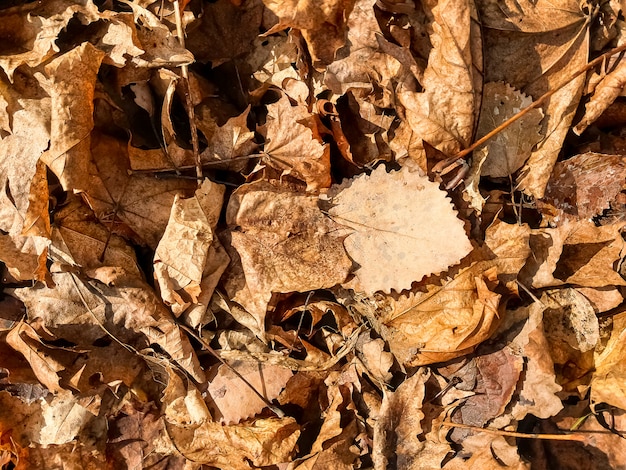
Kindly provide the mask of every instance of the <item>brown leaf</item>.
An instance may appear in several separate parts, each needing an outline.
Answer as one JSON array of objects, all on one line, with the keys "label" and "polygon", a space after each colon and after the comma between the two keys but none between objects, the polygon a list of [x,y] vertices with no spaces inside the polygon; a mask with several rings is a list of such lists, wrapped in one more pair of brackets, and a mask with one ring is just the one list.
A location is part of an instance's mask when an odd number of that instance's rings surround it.
[{"label": "brown leaf", "polygon": [[[465,0],[449,0],[444,3],[425,3],[425,9],[430,21],[428,28],[432,48],[428,53],[428,63],[420,83],[425,91],[419,92],[408,90],[398,92],[398,100],[405,109],[406,120],[417,136],[446,154],[451,155],[468,146],[473,137],[480,104],[482,53],[480,49],[481,31],[472,23],[477,16],[473,2]],[[423,160],[423,148],[422,155],[410,155],[418,161]]]},{"label": "brown leaf", "polygon": [[599,214],[604,210],[609,208],[623,188],[626,177],[626,158],[616,155],[606,155],[594,153],[585,153],[556,164],[547,185],[545,193],[540,206],[543,210],[556,210],[556,216],[561,213],[581,219],[588,219]]},{"label": "brown leaf", "polygon": [[419,281],[425,276],[446,270],[450,266],[456,264],[473,249],[462,225],[444,192],[440,191],[437,184],[430,182],[427,177],[411,172],[406,168],[396,172],[387,173],[384,166],[380,166],[368,176],[363,175],[336,188],[331,195],[332,208],[328,212],[337,222],[354,230],[344,242],[348,254],[359,266],[355,273],[356,279],[346,286],[370,294],[380,290],[388,293],[392,289],[399,291],[409,288],[412,282]]},{"label": "brown leaf", "polygon": [[265,133],[266,141],[263,151],[270,156],[268,164],[280,170],[285,174],[290,174],[306,182],[308,190],[312,190],[329,187],[331,182],[330,173],[330,148],[322,143],[319,130],[320,123],[315,115],[310,114],[304,106],[292,106],[287,96],[283,94],[278,102],[268,105],[268,115]]},{"label": "brown leaf", "polygon": [[[532,2],[528,1],[516,2],[502,7],[492,0],[482,0],[477,2],[483,28],[486,82],[503,81],[537,99],[546,92],[557,87],[573,73],[586,64],[588,51],[587,21],[577,2],[570,0]],[[544,115],[541,133],[544,137],[536,146],[517,181],[523,191],[537,198],[542,197],[551,172],[558,156],[578,103],[585,77],[579,76],[555,93],[543,109]],[[542,19],[547,17],[552,18],[548,23]]]},{"label": "brown leaf", "polygon": [[11,82],[15,71],[21,65],[35,67],[43,63],[60,50],[56,43],[58,35],[66,28],[75,15],[79,15],[84,25],[96,21],[100,18],[97,7],[91,2],[77,3],[70,0],[53,0],[44,4],[26,4],[7,13],[3,11],[3,20],[0,29],[0,42],[8,46],[0,56],[0,65],[4,70]]},{"label": "brown leaf", "polygon": [[[542,139],[540,123],[543,118],[543,113],[538,109],[533,109],[530,113],[507,127],[479,150],[479,157],[485,159],[481,168],[481,176],[508,177],[521,168],[529,156],[534,145]],[[483,90],[482,105],[476,138],[479,139],[531,104],[532,99],[504,83],[486,83]]]},{"label": "brown leaf", "polygon": [[[209,379],[207,402],[210,412],[215,420],[225,424],[236,424],[246,419],[251,418],[260,413],[267,405],[237,376],[228,368],[220,364],[215,370],[215,376]],[[290,369],[270,364],[247,362],[233,362],[229,365],[240,374],[260,393],[270,402],[276,398],[294,373]]]},{"label": "brown leaf", "polygon": [[93,103],[96,77],[105,53],[86,42],[53,60],[45,66],[46,77],[40,77],[41,86],[48,92],[51,98],[50,148],[40,157],[55,174],[66,190],[71,189],[78,191],[87,189],[89,184],[88,174],[90,160],[90,134],[94,126],[93,113]]},{"label": "brown leaf", "polygon": [[602,352],[595,357],[595,367],[590,385],[591,389],[591,398],[593,404],[607,403],[623,410],[626,409],[626,387],[624,387],[626,375],[626,366],[624,359],[626,352],[626,313],[621,312],[613,317],[613,325],[610,339]]},{"label": "brown leaf", "polygon": [[617,235],[624,224],[610,225],[598,227],[588,221],[565,221],[556,228],[535,229],[531,231],[530,244],[534,256],[530,257],[520,273],[520,278],[525,285],[537,288],[563,285],[567,283],[587,287],[604,287],[608,285],[624,286],[626,283],[613,267],[614,262],[619,259],[624,243],[621,237]]},{"label": "brown leaf", "polygon": [[346,21],[356,0],[326,0],[319,2],[292,0],[263,0],[264,5],[278,16],[280,22],[271,29],[268,33],[280,31],[289,27],[300,29],[308,44],[313,61],[313,65],[320,68],[334,61],[336,51],[345,43],[345,33]]},{"label": "brown leaf", "polygon": [[114,283],[117,276],[128,276],[139,279],[143,276],[140,271],[134,251],[125,240],[118,236],[110,233],[105,227],[98,223],[92,211],[78,198],[71,198],[70,202],[56,212],[52,237],[51,253],[55,260],[82,268],[85,273],[107,284]]},{"label": "brown leaf", "polygon": [[110,287],[97,283],[92,284],[84,283],[69,273],[61,273],[53,276],[56,288],[27,288],[15,289],[10,293],[26,303],[31,318],[39,318],[46,330],[53,332],[59,337],[78,344],[90,345],[102,336],[109,337],[103,328],[121,342],[127,343],[140,350],[152,344],[156,344],[195,379],[201,381],[205,376],[189,341],[174,322],[169,312],[146,284],[138,280],[130,284]]},{"label": "brown leaf", "polygon": [[581,135],[584,130],[598,118],[616,99],[623,91],[626,81],[626,63],[620,60],[612,71],[602,78],[602,79],[596,86],[592,96],[589,102],[585,104],[585,113],[578,124],[572,129],[577,135]]},{"label": "brown leaf", "polygon": [[498,307],[500,296],[489,289],[495,277],[495,270],[490,262],[480,262],[461,270],[452,280],[443,280],[441,285],[428,285],[425,289],[398,296],[379,296],[356,303],[355,307],[372,322],[373,326],[389,344],[390,350],[402,364],[410,367],[444,361],[469,353],[480,343],[489,337],[499,322]]},{"label": "brown leaf", "polygon": [[[218,222],[224,191],[223,186],[205,180],[192,198],[182,199],[177,195],[173,203],[168,224],[156,250],[154,259],[155,277],[159,284],[161,296],[177,317],[192,304],[199,304],[201,295],[206,306],[221,275],[230,260],[225,256],[217,257],[218,250],[224,251],[213,232]],[[208,285],[202,285],[203,280],[212,276],[212,282]],[[207,267],[211,272],[204,276]]]},{"label": "brown leaf", "polygon": [[95,134],[92,139],[92,151],[95,167],[91,169],[89,179],[91,183],[83,194],[90,206],[105,226],[111,226],[115,230],[138,238],[155,249],[167,225],[172,204],[176,195],[188,189],[195,188],[195,183],[182,179],[165,179],[157,180],[147,175],[128,174],[127,146],[125,142],[100,134]]},{"label": "brown leaf", "polygon": [[241,257],[247,287],[259,303],[258,307],[245,305],[252,314],[264,316],[265,308],[273,292],[300,292],[331,287],[344,281],[352,265],[345,253],[342,242],[343,232],[340,226],[323,214],[317,206],[316,197],[286,191],[263,182],[241,186],[231,197],[227,211],[227,222],[232,228],[232,244]]},{"label": "brown leaf", "polygon": [[395,462],[395,468],[402,470],[412,468],[420,461],[420,454],[424,451],[425,443],[419,436],[423,433],[421,422],[425,415],[422,410],[423,403],[426,392],[425,385],[430,376],[430,372],[420,367],[411,377],[407,379],[393,392],[384,392],[381,406],[374,430],[374,439],[372,452],[375,468],[387,468],[391,462]]}]

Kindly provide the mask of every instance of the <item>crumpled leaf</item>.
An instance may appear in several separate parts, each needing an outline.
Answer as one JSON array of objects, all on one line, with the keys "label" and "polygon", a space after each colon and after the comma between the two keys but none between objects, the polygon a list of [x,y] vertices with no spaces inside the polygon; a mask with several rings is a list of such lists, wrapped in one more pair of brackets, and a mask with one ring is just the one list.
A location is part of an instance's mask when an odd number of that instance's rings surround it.
[{"label": "crumpled leaf", "polygon": [[554,212],[555,217],[562,213],[563,214],[576,217],[580,219],[588,219],[599,214],[604,210],[609,208],[623,188],[626,177],[626,158],[616,155],[607,155],[589,152],[584,154],[578,155],[556,164],[551,177],[548,182],[544,196],[540,203],[540,208],[545,212]]},{"label": "crumpled leaf", "polygon": [[[425,91],[401,90],[398,94],[399,102],[405,110],[406,119],[416,136],[446,154],[451,155],[468,146],[474,134],[480,103],[480,97],[483,80],[482,73],[482,52],[481,29],[478,25],[474,2],[469,0],[449,0],[424,4],[430,22],[427,29],[432,49],[423,52],[428,55],[428,63],[420,82]],[[419,162],[425,158],[422,144],[421,152],[411,155],[411,158]]]},{"label": "crumpled leaf", "polygon": [[520,273],[520,279],[525,285],[537,288],[559,286],[567,283],[587,287],[603,287],[609,285],[623,286],[626,282],[613,267],[614,262],[619,259],[625,243],[620,236],[616,236],[624,225],[623,223],[596,227],[592,222],[584,220],[578,221],[566,220],[556,228],[532,229],[530,239],[530,246],[534,256],[529,257],[526,264]]},{"label": "crumpled leaf", "polygon": [[[543,118],[543,113],[538,109],[534,109],[526,115],[509,126],[489,141],[478,152],[473,158],[484,158],[481,169],[481,176],[502,177],[508,177],[521,168],[529,156],[533,147],[543,137],[540,133],[540,123]],[[482,104],[476,138],[477,140],[531,104],[532,99],[519,91],[502,82],[484,84]]]},{"label": "crumpled leaf", "polygon": [[338,224],[324,214],[317,206],[317,197],[286,191],[264,182],[258,182],[240,187],[231,197],[227,210],[227,222],[231,228],[232,244],[239,254],[245,276],[245,283],[257,304],[244,306],[254,315],[263,317],[272,292],[301,292],[332,287],[344,281],[352,265],[344,250],[342,241],[345,233]]},{"label": "crumpled leaf", "polygon": [[292,106],[289,99],[286,95],[282,95],[278,102],[268,105],[268,116],[265,132],[266,142],[264,148],[264,152],[269,155],[268,164],[283,171],[283,174],[292,174],[306,182],[308,191],[330,186],[330,148],[321,142],[318,119],[315,115],[309,113],[305,106]]},{"label": "crumpled leaf", "polygon": [[279,17],[279,22],[265,34],[273,33],[290,27],[301,30],[303,36],[307,42],[312,56],[314,66],[322,67],[332,62],[336,52],[345,42],[345,33],[346,21],[356,0],[325,0],[320,2],[293,0],[263,0],[264,5]]},{"label": "crumpled leaf", "polygon": [[365,298],[354,304],[355,308],[372,322],[372,326],[387,342],[391,351],[401,363],[408,367],[423,365],[445,361],[468,353],[493,333],[499,321],[498,307],[501,296],[492,291],[497,272],[492,263],[486,261],[477,263],[461,270],[453,279],[443,280],[441,285],[428,285],[425,289],[398,296],[380,295],[373,298]]},{"label": "crumpled leaf", "polygon": [[7,13],[3,11],[0,29],[0,43],[4,44],[0,58],[0,65],[12,82],[15,70],[21,65],[35,67],[43,63],[60,50],[56,43],[57,37],[73,18],[76,14],[84,24],[96,21],[100,18],[96,5],[90,0],[83,0],[79,2],[71,0],[53,0],[42,3],[26,4]]},{"label": "crumpled leaf", "polygon": [[159,284],[161,295],[166,304],[170,306],[175,315],[179,315],[192,304],[204,303],[206,308],[221,275],[228,264],[229,260],[214,233],[219,217],[224,191],[224,187],[205,179],[192,198],[182,199],[177,195],[174,200],[168,224],[156,250],[154,261],[155,277]]},{"label": "crumpled leaf", "polygon": [[372,453],[376,468],[387,468],[390,462],[396,462],[395,467],[399,470],[405,470],[411,468],[420,461],[420,453],[424,451],[426,444],[419,436],[423,433],[421,422],[425,415],[422,410],[423,402],[426,394],[425,385],[430,376],[430,372],[420,367],[411,377],[407,379],[393,392],[383,391],[383,398],[374,430],[374,439]]},{"label": "crumpled leaf", "polygon": [[334,189],[330,199],[333,206],[328,211],[335,221],[354,230],[344,242],[348,254],[358,265],[354,280],[345,285],[357,290],[371,294],[379,290],[389,293],[392,288],[398,291],[410,288],[412,282],[419,281],[425,276],[442,272],[450,266],[458,263],[472,248],[464,229],[445,193],[436,184],[406,168],[388,174],[384,166],[380,166],[368,176],[362,175]]},{"label": "crumpled leaf", "polygon": [[578,135],[581,135],[587,127],[595,121],[615,100],[623,91],[626,81],[626,63],[623,61],[619,61],[613,70],[610,71],[596,86],[592,96],[589,102],[585,104],[585,113],[579,122],[572,130]]},{"label": "crumpled leaf", "polygon": [[73,343],[90,345],[104,335],[108,337],[103,328],[122,342],[127,343],[140,350],[152,344],[156,344],[195,379],[201,382],[204,378],[204,373],[189,341],[174,322],[171,315],[148,285],[139,280],[111,287],[100,284],[83,283],[71,273],[61,273],[53,275],[55,288],[43,288],[31,287],[12,290],[10,294],[25,302],[31,318],[39,318],[46,330]]},{"label": "crumpled leaf", "polygon": [[54,59],[45,66],[46,77],[39,77],[42,87],[50,94],[51,100],[50,148],[40,157],[55,174],[65,189],[72,189],[78,191],[87,189],[90,180],[84,176],[89,172],[90,154],[90,134],[94,126],[93,105],[96,77],[105,54],[87,42]]},{"label": "crumpled leaf", "polygon": [[624,357],[626,353],[626,312],[621,312],[613,317],[613,325],[610,339],[602,352],[596,355],[594,363],[595,367],[590,385],[591,389],[591,398],[593,404],[607,403],[623,410],[626,409],[626,365],[624,362]]}]

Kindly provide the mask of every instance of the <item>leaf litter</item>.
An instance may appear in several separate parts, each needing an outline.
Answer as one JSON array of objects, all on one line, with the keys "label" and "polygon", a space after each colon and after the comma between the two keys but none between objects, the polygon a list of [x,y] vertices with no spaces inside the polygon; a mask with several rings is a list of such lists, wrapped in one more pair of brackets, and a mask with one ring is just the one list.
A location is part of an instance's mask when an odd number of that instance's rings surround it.
[{"label": "leaf litter", "polygon": [[625,261],[626,177],[624,155],[623,78],[621,5],[611,2],[549,2],[334,0],[307,2],[256,0],[106,2],[53,0],[39,4],[15,0],[0,6],[0,465],[4,468],[174,468],[397,469],[537,467],[616,468],[623,466]]}]

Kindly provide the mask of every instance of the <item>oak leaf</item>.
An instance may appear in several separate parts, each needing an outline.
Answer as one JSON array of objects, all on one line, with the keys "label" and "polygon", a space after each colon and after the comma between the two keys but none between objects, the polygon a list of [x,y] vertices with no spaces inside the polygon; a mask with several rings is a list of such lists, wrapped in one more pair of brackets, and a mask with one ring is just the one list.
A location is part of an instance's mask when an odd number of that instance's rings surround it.
[{"label": "oak leaf", "polygon": [[335,188],[330,199],[332,206],[328,212],[337,223],[349,227],[354,231],[344,241],[347,252],[358,266],[354,280],[345,285],[357,290],[371,294],[379,290],[389,293],[392,288],[398,291],[410,288],[412,282],[419,281],[425,276],[442,272],[452,265],[456,264],[473,249],[464,229],[445,193],[439,189],[438,185],[429,181],[427,177],[411,172],[406,168],[388,174],[383,166],[379,166],[370,176],[362,175]]}]

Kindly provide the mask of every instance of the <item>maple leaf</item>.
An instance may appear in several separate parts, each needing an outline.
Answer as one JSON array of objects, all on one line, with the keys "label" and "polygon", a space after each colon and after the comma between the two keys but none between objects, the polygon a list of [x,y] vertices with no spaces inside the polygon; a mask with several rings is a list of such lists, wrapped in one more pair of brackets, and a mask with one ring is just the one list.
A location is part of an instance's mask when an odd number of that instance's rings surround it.
[{"label": "maple leaf", "polygon": [[332,206],[328,212],[337,222],[353,229],[344,242],[348,254],[358,265],[355,275],[356,280],[346,285],[370,294],[380,290],[388,292],[392,289],[399,291],[410,288],[412,282],[419,281],[425,276],[443,271],[460,261],[472,248],[463,227],[445,193],[439,190],[438,185],[429,181],[427,177],[411,172],[406,168],[395,172],[387,173],[384,166],[380,166],[368,176],[360,176],[334,189],[330,199]]},{"label": "maple leaf", "polygon": [[280,99],[275,103],[268,105],[268,120],[265,131],[266,143],[264,147],[264,152],[270,156],[269,165],[276,167],[286,174],[292,174],[306,182],[308,190],[320,189],[330,186],[330,155],[328,146],[322,144],[315,115],[310,114],[304,106],[292,106],[289,99],[286,95],[282,95]]}]

